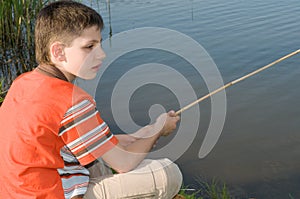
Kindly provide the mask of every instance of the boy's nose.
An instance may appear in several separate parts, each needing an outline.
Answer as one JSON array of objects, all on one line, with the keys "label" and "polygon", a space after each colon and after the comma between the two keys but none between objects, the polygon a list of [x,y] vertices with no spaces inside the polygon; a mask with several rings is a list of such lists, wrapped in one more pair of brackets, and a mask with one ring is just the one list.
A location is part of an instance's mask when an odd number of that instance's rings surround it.
[{"label": "boy's nose", "polygon": [[98,46],[96,50],[96,58],[101,60],[105,59],[106,55],[101,46]]}]

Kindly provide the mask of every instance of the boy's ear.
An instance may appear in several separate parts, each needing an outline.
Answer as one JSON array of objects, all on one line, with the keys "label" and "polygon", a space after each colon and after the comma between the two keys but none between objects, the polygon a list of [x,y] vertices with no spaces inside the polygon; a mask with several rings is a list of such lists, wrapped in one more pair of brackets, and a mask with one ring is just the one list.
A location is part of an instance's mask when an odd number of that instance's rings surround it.
[{"label": "boy's ear", "polygon": [[51,61],[56,62],[61,62],[66,61],[66,59],[64,51],[64,44],[63,44],[59,42],[54,42],[50,47],[51,58],[54,59]]}]

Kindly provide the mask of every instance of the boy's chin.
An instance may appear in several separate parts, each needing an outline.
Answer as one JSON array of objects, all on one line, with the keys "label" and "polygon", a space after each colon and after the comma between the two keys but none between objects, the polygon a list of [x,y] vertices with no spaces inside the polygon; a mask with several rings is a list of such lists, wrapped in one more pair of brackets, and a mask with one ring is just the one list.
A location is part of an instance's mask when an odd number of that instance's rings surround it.
[{"label": "boy's chin", "polygon": [[93,80],[95,78],[97,74],[94,74],[90,75],[83,75],[77,76],[80,78],[84,80]]}]

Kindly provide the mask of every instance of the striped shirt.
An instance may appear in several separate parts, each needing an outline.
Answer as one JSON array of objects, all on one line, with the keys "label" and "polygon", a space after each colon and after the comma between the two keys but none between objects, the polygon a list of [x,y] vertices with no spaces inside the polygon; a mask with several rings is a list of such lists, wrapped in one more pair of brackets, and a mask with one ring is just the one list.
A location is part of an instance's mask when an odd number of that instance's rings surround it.
[{"label": "striped shirt", "polygon": [[89,181],[89,173],[85,166],[93,162],[115,146],[118,142],[117,138],[111,134],[110,130],[101,118],[99,112],[97,111],[95,102],[91,96],[81,89],[69,82],[56,78],[51,77],[34,70],[34,71],[23,74],[15,80],[10,89],[0,110],[0,174],[1,178],[0,183],[0,198],[17,198],[58,199],[71,198],[75,196],[82,197],[86,191]]},{"label": "striped shirt", "polygon": [[71,198],[75,196],[83,196],[87,189],[89,178],[89,171],[81,165],[86,165],[92,162],[99,157],[107,150],[104,149],[110,146],[105,146],[110,143],[114,137],[106,124],[100,117],[99,113],[96,108],[94,103],[88,100],[83,100],[69,109],[64,116],[59,133],[66,144],[61,150],[61,155],[64,160],[65,165],[63,169],[58,169],[59,174],[60,174],[64,190],[65,198]]}]

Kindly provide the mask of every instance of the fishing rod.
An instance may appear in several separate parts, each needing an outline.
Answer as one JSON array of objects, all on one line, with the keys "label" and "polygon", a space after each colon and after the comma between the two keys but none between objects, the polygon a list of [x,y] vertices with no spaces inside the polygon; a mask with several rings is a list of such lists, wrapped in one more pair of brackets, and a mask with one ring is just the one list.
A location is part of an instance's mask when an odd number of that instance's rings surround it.
[{"label": "fishing rod", "polygon": [[278,63],[295,55],[299,53],[300,53],[300,49],[297,50],[276,60],[250,73],[235,80],[230,82],[223,86],[206,95],[191,103],[179,110],[174,114],[178,115],[180,114],[184,111],[190,108],[204,100],[225,89],[246,79],[268,68]]}]

